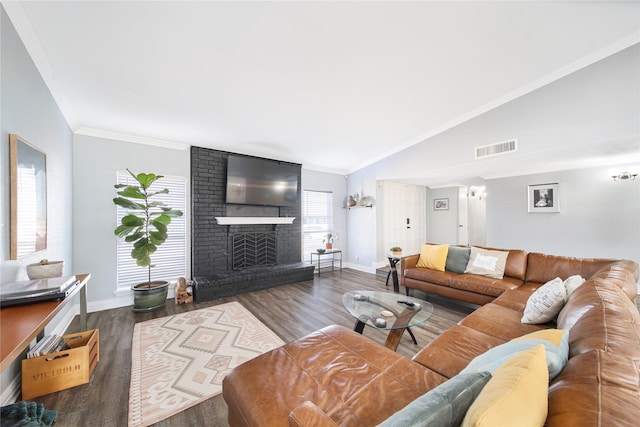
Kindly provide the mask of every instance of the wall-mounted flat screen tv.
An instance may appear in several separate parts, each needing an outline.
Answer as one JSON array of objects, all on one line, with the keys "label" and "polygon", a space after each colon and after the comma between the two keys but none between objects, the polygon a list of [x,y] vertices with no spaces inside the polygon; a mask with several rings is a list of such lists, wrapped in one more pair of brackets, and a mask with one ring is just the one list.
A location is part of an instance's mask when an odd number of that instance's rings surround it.
[{"label": "wall-mounted flat screen tv", "polygon": [[251,157],[232,155],[228,155],[227,174],[226,202],[232,204],[242,204],[272,206],[295,206],[297,202],[298,177],[301,169],[298,165],[283,163],[277,161]]}]

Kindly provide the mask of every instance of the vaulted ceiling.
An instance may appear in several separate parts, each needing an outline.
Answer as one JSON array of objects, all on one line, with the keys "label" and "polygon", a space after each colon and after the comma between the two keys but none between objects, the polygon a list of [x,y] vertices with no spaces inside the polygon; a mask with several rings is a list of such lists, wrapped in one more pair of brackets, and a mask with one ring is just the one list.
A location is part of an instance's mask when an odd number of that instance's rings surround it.
[{"label": "vaulted ceiling", "polygon": [[74,132],[149,142],[194,145],[302,163],[307,168],[348,173],[425,139],[615,53],[640,41],[639,2],[393,2],[262,1],[52,2],[2,2],[6,10]]}]

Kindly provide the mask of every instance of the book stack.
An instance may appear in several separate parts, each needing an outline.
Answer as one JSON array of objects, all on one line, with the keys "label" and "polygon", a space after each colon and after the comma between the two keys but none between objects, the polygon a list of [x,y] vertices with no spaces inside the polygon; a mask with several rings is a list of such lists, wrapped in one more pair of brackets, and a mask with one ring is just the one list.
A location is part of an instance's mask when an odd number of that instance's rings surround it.
[{"label": "book stack", "polygon": [[70,348],[62,336],[56,335],[47,335],[39,341],[36,344],[27,354],[27,358],[31,358],[43,356],[52,353],[68,349]]}]

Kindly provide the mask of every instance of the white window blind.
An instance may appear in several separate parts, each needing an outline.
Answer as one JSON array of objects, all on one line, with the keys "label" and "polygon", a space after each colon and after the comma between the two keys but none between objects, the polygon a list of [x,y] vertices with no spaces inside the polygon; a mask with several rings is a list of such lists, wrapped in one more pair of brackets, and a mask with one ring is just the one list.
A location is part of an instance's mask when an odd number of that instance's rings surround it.
[{"label": "white window blind", "polygon": [[333,196],[332,192],[328,192],[304,190],[303,195],[303,259],[308,262],[310,261],[310,253],[324,247],[323,240],[327,233],[333,233]]},{"label": "white window blind", "polygon": [[[151,280],[172,280],[186,276],[186,182],[185,177],[175,176],[165,176],[150,187],[153,192],[167,188],[169,193],[156,195],[152,200],[161,201],[165,203],[170,207],[184,212],[182,217],[173,218],[167,229],[168,238],[151,257],[152,268],[151,275]],[[118,237],[117,242],[117,283],[119,289],[129,288],[132,284],[148,281],[148,267],[139,267],[130,255],[133,245]],[[125,171],[117,171],[117,184],[135,185],[139,184]],[[126,213],[125,209],[117,205],[117,225],[119,225],[122,218]]]}]

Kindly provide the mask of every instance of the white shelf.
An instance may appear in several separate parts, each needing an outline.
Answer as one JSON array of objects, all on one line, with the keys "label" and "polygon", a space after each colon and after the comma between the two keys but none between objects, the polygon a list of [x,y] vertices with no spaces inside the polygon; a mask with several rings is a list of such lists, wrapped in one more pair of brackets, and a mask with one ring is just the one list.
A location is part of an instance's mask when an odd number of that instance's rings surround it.
[{"label": "white shelf", "polygon": [[296,217],[215,217],[219,225],[245,225],[268,224],[292,224]]}]

